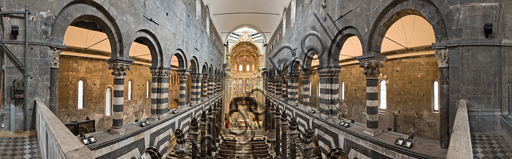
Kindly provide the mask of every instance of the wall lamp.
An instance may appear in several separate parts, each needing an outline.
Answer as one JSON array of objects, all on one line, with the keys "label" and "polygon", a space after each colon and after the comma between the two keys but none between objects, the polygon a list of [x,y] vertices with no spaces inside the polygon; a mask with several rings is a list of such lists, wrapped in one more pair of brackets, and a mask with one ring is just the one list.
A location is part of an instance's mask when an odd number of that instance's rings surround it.
[{"label": "wall lamp", "polygon": [[17,39],[17,35],[19,34],[19,26],[17,25],[12,25],[11,28],[11,34],[13,37],[13,39]]},{"label": "wall lamp", "polygon": [[492,34],[493,26],[493,24],[491,23],[485,23],[484,26],[484,32],[486,36],[486,38],[489,38],[489,35]]}]

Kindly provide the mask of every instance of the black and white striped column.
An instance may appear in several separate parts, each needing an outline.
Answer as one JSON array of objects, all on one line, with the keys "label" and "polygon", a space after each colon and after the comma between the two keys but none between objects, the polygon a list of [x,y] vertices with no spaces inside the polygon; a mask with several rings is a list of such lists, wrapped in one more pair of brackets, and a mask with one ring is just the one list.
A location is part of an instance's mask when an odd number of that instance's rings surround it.
[{"label": "black and white striped column", "polygon": [[275,81],[275,96],[279,98],[283,96],[281,96],[282,90],[282,83],[281,85],[282,79],[280,77],[276,77],[274,81]]},{"label": "black and white striped column", "polygon": [[280,78],[281,82],[281,87],[282,91],[281,89],[282,97],[283,99],[287,99],[288,98],[287,96],[288,80],[287,75],[283,73],[281,80]]},{"label": "black and white striped column", "polygon": [[214,78],[215,78],[214,76],[210,76],[208,83],[208,97],[212,97],[214,92]]},{"label": "black and white striped column", "polygon": [[123,126],[124,102],[124,82],[125,78],[124,77],[126,74],[126,70],[130,70],[130,64],[124,63],[109,63],[109,70],[112,70],[112,75],[114,75],[113,102],[113,119],[112,126],[110,130],[111,135],[112,134],[122,134],[126,131],[125,130]]},{"label": "black and white striped column", "polygon": [[310,96],[310,84],[309,80],[310,76],[310,71],[301,71],[302,79],[302,91],[303,105],[303,109],[309,110],[310,108],[309,102]]},{"label": "black and white striped column", "polygon": [[216,85],[218,93],[221,93],[221,87],[222,89],[221,84],[221,80],[220,75],[217,80],[217,85]]},{"label": "black and white striped column", "polygon": [[151,92],[151,103],[152,103],[150,120],[154,120],[153,121],[165,118],[168,111],[168,98],[169,76],[172,70],[168,69],[163,69],[159,68],[161,69],[155,69],[151,70],[152,75]]},{"label": "black and white striped column", "polygon": [[192,88],[191,90],[192,98],[191,100],[193,104],[198,104],[200,102],[201,90],[201,83],[202,75],[198,74],[195,74],[191,76],[192,80]]},{"label": "black and white striped column", "polygon": [[179,104],[178,108],[180,109],[184,109],[186,106],[186,86],[187,78],[189,74],[189,70],[178,70],[177,73],[179,77],[179,83],[180,87],[179,92]]},{"label": "black and white striped column", "polygon": [[338,68],[323,68],[325,69],[318,70],[318,72],[320,79],[320,95],[319,99],[320,107],[319,109],[321,114],[324,115],[331,117],[336,117],[338,112],[337,110],[338,104],[339,79],[339,75],[340,69]]},{"label": "black and white striped column", "polygon": [[274,88],[273,80],[274,82],[273,77],[269,77],[271,78],[268,78],[268,87],[267,85],[269,94],[274,94],[273,86]]},{"label": "black and white striped column", "polygon": [[207,100],[208,96],[208,80],[209,78],[207,74],[203,74],[202,83],[202,98],[203,100]]},{"label": "black and white striped column", "polygon": [[366,76],[366,107],[366,123],[367,129],[362,132],[374,136],[379,134],[383,131],[378,129],[379,124],[378,117],[379,96],[378,91],[379,81],[378,77],[380,73],[379,68],[384,67],[384,61],[376,60],[369,60],[360,62],[360,67],[364,68],[364,73]]},{"label": "black and white striped column", "polygon": [[287,92],[288,96],[288,101],[293,104],[298,103],[298,79],[299,75],[295,73],[291,73],[293,74],[288,74],[288,88]]}]

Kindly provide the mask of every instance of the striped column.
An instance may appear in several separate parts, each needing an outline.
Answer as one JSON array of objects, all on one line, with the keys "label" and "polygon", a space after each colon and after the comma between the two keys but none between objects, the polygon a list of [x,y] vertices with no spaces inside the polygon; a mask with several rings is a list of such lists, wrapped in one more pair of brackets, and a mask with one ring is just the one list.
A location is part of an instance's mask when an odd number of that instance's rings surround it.
[{"label": "striped column", "polygon": [[378,129],[378,123],[379,125],[378,116],[379,97],[378,90],[379,81],[378,77],[380,73],[379,68],[384,67],[384,61],[376,60],[369,60],[360,62],[360,67],[364,68],[364,73],[366,76],[366,85],[367,83],[366,92],[366,123],[367,129],[362,132],[374,136],[379,134],[383,131]]},{"label": "striped column", "polygon": [[123,134],[125,131],[123,122],[124,98],[124,82],[125,78],[124,77],[126,74],[126,70],[130,70],[130,64],[124,63],[109,63],[109,70],[112,70],[112,75],[114,75],[113,102],[113,117],[112,126],[109,132],[112,134]]},{"label": "striped column", "polygon": [[302,79],[302,89],[303,89],[302,93],[303,103],[303,109],[307,109],[306,110],[310,109],[309,103],[310,95],[310,84],[309,80],[310,76],[310,71],[301,71]]},{"label": "striped column", "polygon": [[208,80],[209,78],[207,74],[203,74],[202,83],[202,98],[203,100],[207,100],[208,96]]},{"label": "striped column", "polygon": [[218,93],[221,93],[221,87],[222,89],[221,84],[221,80],[220,75],[217,80],[217,86],[216,84]]},{"label": "striped column", "polygon": [[176,73],[178,74],[180,88],[179,91],[179,104],[178,108],[180,109],[184,109],[186,105],[186,81],[189,74],[189,70],[180,70]]},{"label": "striped column", "polygon": [[299,75],[295,73],[291,73],[293,74],[288,74],[288,101],[293,104],[298,103],[298,79]]},{"label": "striped column", "polygon": [[282,97],[283,99],[287,99],[287,90],[288,90],[287,88],[288,84],[287,75],[283,73],[282,78],[280,78],[281,82],[281,87]]},{"label": "striped column", "polygon": [[327,68],[319,70],[318,71],[320,79],[320,95],[319,99],[320,103],[320,113],[323,115],[327,115],[323,117],[336,117],[338,112],[339,111],[336,111],[338,103],[339,79],[339,75],[340,69],[338,68]]},{"label": "striped column", "polygon": [[214,78],[215,78],[214,76],[210,76],[208,83],[208,97],[212,97],[214,92]]},{"label": "striped column", "polygon": [[165,118],[168,111],[168,98],[169,76],[172,70],[168,69],[153,69],[155,70],[151,70],[152,75],[151,92],[151,103],[152,103],[150,120],[156,121],[157,120]]},{"label": "striped column", "polygon": [[195,74],[191,76],[192,78],[192,88],[191,90],[192,98],[191,100],[193,104],[198,104],[200,102],[201,90],[201,83],[202,75],[198,74]]},{"label": "striped column", "polygon": [[282,83],[281,85],[282,79],[280,77],[276,77],[274,81],[275,81],[275,96],[279,98],[283,96],[281,96],[282,90]]},{"label": "striped column", "polygon": [[267,86],[269,95],[272,94],[273,94],[273,87],[272,89],[273,85],[273,81],[272,77],[271,77],[267,79],[267,83],[268,81]]}]

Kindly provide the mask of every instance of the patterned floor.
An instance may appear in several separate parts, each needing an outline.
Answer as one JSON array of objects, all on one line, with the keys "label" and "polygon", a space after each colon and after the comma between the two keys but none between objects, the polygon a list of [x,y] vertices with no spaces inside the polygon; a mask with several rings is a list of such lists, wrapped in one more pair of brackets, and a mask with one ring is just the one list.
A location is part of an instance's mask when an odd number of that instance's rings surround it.
[{"label": "patterned floor", "polygon": [[40,152],[37,137],[0,137],[0,158],[3,159],[34,159],[41,158],[40,156]]},{"label": "patterned floor", "polygon": [[508,159],[512,158],[512,150],[505,140],[504,137],[498,134],[472,134],[471,136],[473,152],[474,159],[492,159],[496,158],[499,159],[503,158],[504,159]]}]

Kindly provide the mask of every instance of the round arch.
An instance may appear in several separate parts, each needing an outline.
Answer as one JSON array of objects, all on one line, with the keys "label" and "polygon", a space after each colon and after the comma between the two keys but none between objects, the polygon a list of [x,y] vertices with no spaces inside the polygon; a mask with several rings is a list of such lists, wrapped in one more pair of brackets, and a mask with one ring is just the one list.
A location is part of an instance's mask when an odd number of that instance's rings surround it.
[{"label": "round arch", "polygon": [[245,27],[253,29],[257,31],[262,34],[264,43],[266,44],[267,43],[267,39],[263,31],[257,27],[253,25],[247,24],[241,24],[243,25],[239,25],[235,27],[231,30],[228,33],[224,39],[224,43],[228,43],[227,42],[229,35],[237,30]]},{"label": "round arch", "polygon": [[152,64],[151,68],[157,68],[162,67],[162,50],[160,44],[160,43],[156,37],[151,31],[144,29],[138,31],[134,34],[132,39],[130,43],[128,44],[127,48],[132,48],[130,47],[135,41],[139,41],[141,42],[149,48],[151,54]]},{"label": "round arch", "polygon": [[311,50],[307,52],[304,57],[302,67],[304,69],[310,69],[312,68],[312,64],[314,56],[315,56],[319,57],[318,56],[314,50]]},{"label": "round arch", "polygon": [[181,49],[176,50],[176,54],[175,52],[171,57],[171,59],[169,59],[169,63],[171,63],[172,57],[176,57],[178,61],[178,68],[181,70],[187,69],[188,67],[188,63],[185,61],[188,61],[184,53]]},{"label": "round arch", "polygon": [[365,48],[366,48],[364,44],[363,38],[360,33],[355,27],[349,26],[342,29],[335,35],[334,39],[331,43],[329,50],[327,65],[327,67],[332,67],[336,68],[340,67],[339,64],[339,56],[344,45],[347,40],[352,37],[355,36],[357,37],[362,46],[363,52],[361,55],[365,55]]},{"label": "round arch", "polygon": [[93,1],[78,0],[70,3],[65,6],[59,13],[56,18],[51,31],[52,41],[55,45],[63,45],[64,37],[67,29],[72,23],[82,21],[87,21],[92,22],[98,25],[104,31],[108,38],[110,42],[111,50],[111,57],[115,59],[122,57],[128,58],[128,52],[124,52],[122,44],[123,44],[122,36],[120,30],[118,26],[115,22],[115,20],[105,8],[99,4]]},{"label": "round arch", "polygon": [[194,56],[193,56],[190,61],[190,66],[191,70],[190,68],[192,74],[198,74],[200,72],[199,69],[199,65],[197,61],[198,61],[196,57]]},{"label": "round arch", "polygon": [[392,25],[393,24],[400,19],[408,15],[416,15],[421,17],[428,21],[431,25],[433,29],[435,34],[435,38],[436,42],[442,42],[448,39],[446,26],[443,17],[441,13],[433,3],[427,0],[419,0],[417,1],[396,1],[390,4],[384,9],[376,20],[371,29],[367,46],[367,50],[364,54],[380,53],[382,44],[385,34]]}]

